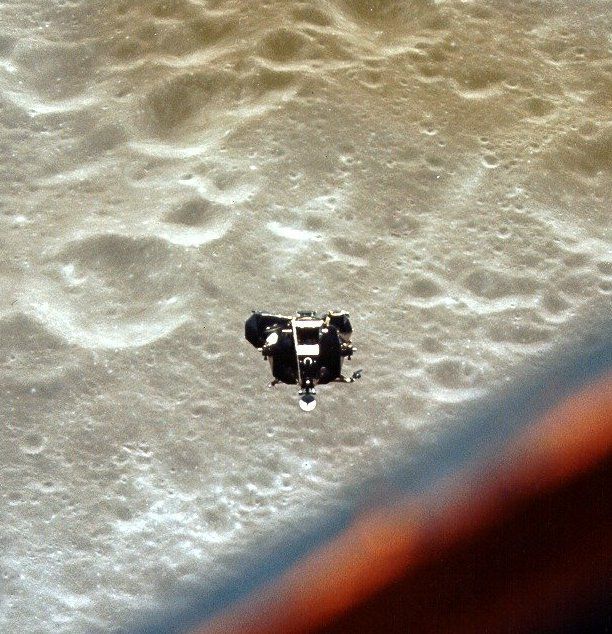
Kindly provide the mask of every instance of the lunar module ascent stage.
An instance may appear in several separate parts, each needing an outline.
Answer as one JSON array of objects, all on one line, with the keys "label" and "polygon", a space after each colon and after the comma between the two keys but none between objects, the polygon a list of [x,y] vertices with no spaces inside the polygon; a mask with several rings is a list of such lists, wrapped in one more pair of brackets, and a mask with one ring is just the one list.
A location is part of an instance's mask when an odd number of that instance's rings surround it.
[{"label": "lunar module ascent stage", "polygon": [[316,385],[337,382],[351,383],[361,377],[361,370],[357,370],[347,379],[342,373],[342,366],[345,358],[350,359],[355,350],[351,342],[352,329],[348,313],[343,311],[330,311],[322,317],[314,311],[298,311],[295,316],[285,316],[253,311],[252,315],[245,321],[245,336],[248,342],[258,349],[269,363],[274,378],[270,384],[270,388],[280,382],[299,385],[300,408],[305,411],[312,411],[316,405]]}]

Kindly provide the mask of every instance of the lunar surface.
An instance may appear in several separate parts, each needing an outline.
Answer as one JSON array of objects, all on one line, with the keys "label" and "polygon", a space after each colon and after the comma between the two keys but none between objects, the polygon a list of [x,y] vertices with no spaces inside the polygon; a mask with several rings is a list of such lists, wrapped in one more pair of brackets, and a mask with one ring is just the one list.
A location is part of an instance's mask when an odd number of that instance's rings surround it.
[{"label": "lunar surface", "polygon": [[[263,535],[283,534],[339,495],[342,488],[442,435],[469,405],[538,364],[549,350],[571,346],[591,314],[611,308],[612,260],[609,227],[612,157],[611,5],[605,0],[310,0],[16,0],[0,3],[0,543],[0,631],[36,633],[116,632],[137,612],[147,609],[193,583],[213,583]],[[244,338],[244,322],[252,309],[291,314],[297,309],[346,309],[351,315],[357,352],[348,369],[365,368],[360,384],[321,386],[317,410],[301,413],[293,386],[266,387],[270,369]]]}]

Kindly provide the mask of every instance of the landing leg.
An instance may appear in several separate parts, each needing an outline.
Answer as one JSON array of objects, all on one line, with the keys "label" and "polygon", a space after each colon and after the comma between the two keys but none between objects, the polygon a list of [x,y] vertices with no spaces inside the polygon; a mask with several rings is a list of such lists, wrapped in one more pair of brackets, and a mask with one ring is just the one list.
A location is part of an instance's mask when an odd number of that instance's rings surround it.
[{"label": "landing leg", "polygon": [[361,378],[362,369],[360,369],[353,372],[352,376],[348,378],[343,375],[340,375],[337,380],[341,382],[350,383],[354,382],[356,380]]},{"label": "landing leg", "polygon": [[298,393],[300,397],[299,402],[300,408],[304,411],[312,411],[316,406],[316,390],[312,387],[306,387],[301,389],[300,389]]}]

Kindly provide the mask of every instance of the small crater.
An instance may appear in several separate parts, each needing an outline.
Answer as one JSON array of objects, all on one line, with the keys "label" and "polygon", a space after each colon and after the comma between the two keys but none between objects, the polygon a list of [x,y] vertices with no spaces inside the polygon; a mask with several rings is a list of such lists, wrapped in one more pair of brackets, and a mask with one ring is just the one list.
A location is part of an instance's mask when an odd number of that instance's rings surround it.
[{"label": "small crater", "polygon": [[253,91],[261,96],[274,91],[287,91],[295,83],[296,77],[295,72],[273,69],[261,66],[251,78],[251,82],[253,87]]},{"label": "small crater", "polygon": [[382,84],[382,75],[380,71],[376,70],[364,70],[359,73],[358,78],[360,83],[367,88],[374,89],[380,88]]},{"label": "small crater", "polygon": [[332,240],[332,244],[335,249],[344,255],[362,258],[367,258],[369,251],[367,245],[342,237],[337,237]]},{"label": "small crater", "polygon": [[303,59],[305,51],[309,44],[309,40],[302,34],[298,32],[284,28],[280,28],[270,33],[264,38],[259,47],[259,53],[262,57],[272,61],[283,62],[289,62]]},{"label": "small crater", "polygon": [[178,75],[155,86],[145,99],[145,111],[153,128],[159,132],[166,133],[183,124],[198,112],[204,109],[208,112],[223,109],[224,95],[234,87],[233,77],[227,72],[203,71],[199,72],[188,72]]},{"label": "small crater", "polygon": [[[157,231],[159,235],[172,244],[191,247],[197,247],[221,238],[229,231],[233,223],[233,216],[229,205],[218,202],[214,202],[198,196],[188,200],[165,214],[162,218],[163,223]],[[236,189],[230,189],[226,194],[222,193],[226,185],[230,187],[232,183],[228,180],[224,182],[220,175],[215,181],[216,195],[220,198],[225,196],[231,200]]]},{"label": "small crater", "polygon": [[575,269],[587,266],[591,262],[589,255],[586,253],[576,252],[578,253],[570,253],[562,258],[565,265],[569,268]]},{"label": "small crater", "polygon": [[433,124],[429,123],[422,123],[420,127],[420,129],[421,133],[426,135],[429,136],[434,136],[439,133],[437,129]]},{"label": "small crater", "polygon": [[7,498],[8,504],[12,506],[16,506],[23,503],[24,499],[23,494],[19,491],[13,491],[7,494]]},{"label": "small crater", "polygon": [[201,198],[194,198],[184,203],[175,209],[167,213],[163,218],[164,222],[173,223],[190,227],[195,227],[200,226],[211,219],[221,211],[227,209],[222,205],[216,204]]},{"label": "small crater", "polygon": [[457,79],[460,85],[470,91],[479,91],[486,90],[503,81],[506,75],[503,69],[491,67],[468,67],[463,68]]},{"label": "small crater", "polygon": [[44,37],[39,39],[31,38],[28,46],[17,45],[13,53],[13,59],[20,70],[20,75],[25,79],[21,89],[28,88],[42,100],[46,99],[63,101],[73,98],[78,101],[84,96],[86,88],[96,71],[98,58],[93,44],[85,39],[78,41],[61,41],[54,42]]},{"label": "small crater", "polygon": [[438,354],[444,352],[444,346],[438,337],[429,336],[424,337],[422,341],[421,348],[426,352],[432,354]]},{"label": "small crater", "polygon": [[211,410],[210,406],[206,403],[200,403],[193,406],[191,410],[191,413],[194,418],[199,418],[208,414],[210,414]]},{"label": "small crater", "polygon": [[15,46],[17,40],[13,38],[4,35],[0,35],[0,55],[5,56],[9,56]]},{"label": "small crater", "polygon": [[46,440],[42,435],[35,433],[28,433],[24,438],[21,448],[23,452],[29,455],[34,455],[38,454],[42,452],[46,444]]},{"label": "small crater", "polygon": [[612,291],[612,282],[611,282],[607,280],[601,280],[598,285],[598,289],[603,293],[606,294],[610,294]]},{"label": "small crater", "polygon": [[592,290],[596,284],[597,278],[589,272],[585,271],[586,272],[574,272],[570,273],[560,280],[558,285],[561,291],[562,291],[568,295],[576,297],[585,297],[590,296]]},{"label": "small crater", "polygon": [[419,74],[426,79],[435,78],[439,77],[444,75],[445,71],[442,65],[433,63],[424,63],[422,64],[418,64],[417,67]]},{"label": "small crater", "polygon": [[551,113],[555,108],[554,104],[548,100],[537,97],[530,97],[524,101],[524,108],[528,115],[538,117],[543,117]]},{"label": "small crater", "polygon": [[427,156],[426,161],[427,165],[431,167],[435,171],[441,170],[444,166],[444,161],[441,157],[435,156]]},{"label": "small crater", "polygon": [[40,484],[38,488],[42,493],[49,494],[54,492],[58,489],[57,488],[54,482],[50,481],[45,481]]},{"label": "small crater", "polygon": [[133,518],[134,514],[133,510],[126,504],[121,503],[117,503],[114,507],[112,511],[115,517],[121,521],[129,521]]},{"label": "small crater", "polygon": [[600,132],[592,137],[585,137],[576,132],[567,133],[548,156],[549,161],[561,165],[570,172],[589,177],[594,177],[604,172],[612,172],[612,129]]},{"label": "small crater", "polygon": [[442,289],[436,281],[426,276],[419,276],[410,282],[406,289],[409,295],[422,299],[428,299],[442,294]]},{"label": "small crater", "polygon": [[493,169],[499,166],[500,162],[497,156],[493,154],[485,154],[482,158],[482,163],[485,168]]},{"label": "small crater", "polygon": [[511,292],[511,284],[509,278],[505,275],[501,273],[487,269],[478,269],[468,273],[461,278],[461,282],[465,288],[475,295],[489,299],[495,299],[509,295]]},{"label": "small crater", "polygon": [[392,212],[388,219],[388,229],[391,235],[397,237],[405,237],[415,232],[421,228],[421,223],[410,213],[406,210],[399,209]]},{"label": "small crater", "polygon": [[602,275],[608,276],[612,276],[612,260],[602,260],[597,263],[597,268]]},{"label": "small crater", "polygon": [[98,155],[112,149],[126,141],[127,135],[122,126],[114,124],[104,124],[96,127],[87,137],[83,146],[83,152],[92,155]]},{"label": "small crater", "polygon": [[558,314],[568,310],[571,306],[569,302],[562,297],[559,293],[550,291],[544,294],[542,297],[540,302],[544,310],[552,314]]},{"label": "small crater", "polygon": [[445,359],[431,365],[428,370],[433,379],[441,386],[448,389],[463,389],[473,387],[477,382],[480,376],[480,372],[476,366],[468,361],[455,359]]},{"label": "small crater", "polygon": [[304,22],[312,25],[324,27],[330,26],[332,23],[332,19],[322,9],[307,5],[309,6],[305,6],[299,7],[293,10],[293,15],[296,21]]}]

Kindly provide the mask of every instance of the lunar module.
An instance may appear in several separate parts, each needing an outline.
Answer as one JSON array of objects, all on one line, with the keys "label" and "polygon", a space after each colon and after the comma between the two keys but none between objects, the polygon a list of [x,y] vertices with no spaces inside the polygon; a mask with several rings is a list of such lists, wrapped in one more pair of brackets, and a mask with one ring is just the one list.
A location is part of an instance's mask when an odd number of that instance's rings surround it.
[{"label": "lunar module", "polygon": [[330,311],[322,317],[314,311],[298,311],[295,316],[285,316],[253,311],[252,315],[245,321],[245,338],[261,352],[265,360],[269,361],[273,377],[270,388],[280,382],[299,385],[299,405],[303,411],[312,411],[316,405],[316,385],[329,383],[333,381],[351,383],[361,377],[361,370],[356,370],[349,379],[342,374],[342,366],[345,358],[350,359],[355,350],[351,342],[352,329],[348,313],[341,311]]}]

